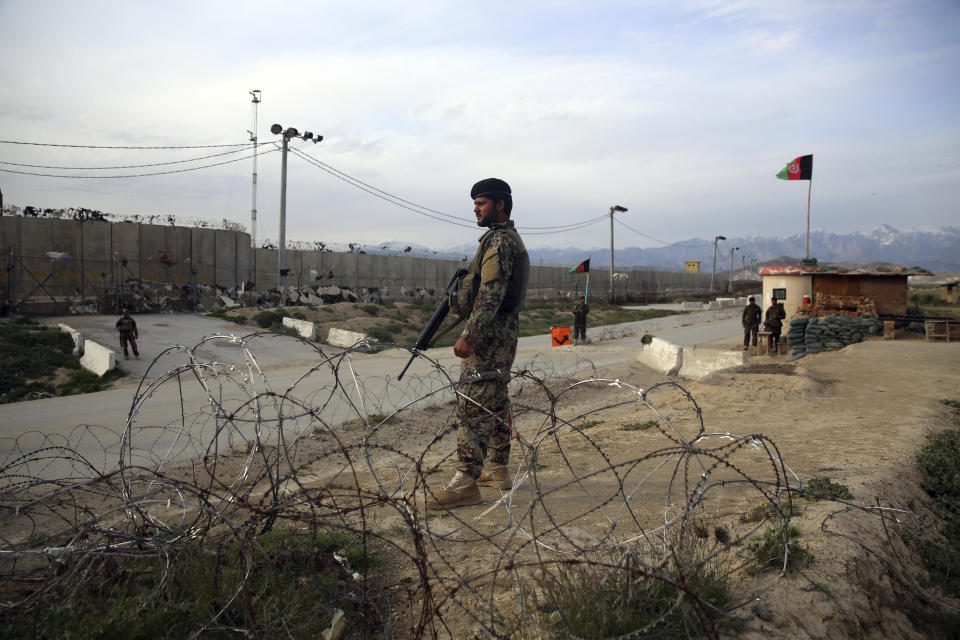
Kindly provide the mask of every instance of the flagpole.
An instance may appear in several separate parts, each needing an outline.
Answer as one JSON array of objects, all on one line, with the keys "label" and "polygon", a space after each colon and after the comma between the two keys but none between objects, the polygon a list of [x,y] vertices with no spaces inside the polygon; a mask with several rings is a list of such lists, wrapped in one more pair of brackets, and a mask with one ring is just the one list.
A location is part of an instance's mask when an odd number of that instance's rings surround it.
[{"label": "flagpole", "polygon": [[589,286],[590,273],[588,269],[586,276],[587,274],[585,289],[585,304],[588,304]]},{"label": "flagpole", "polygon": [[809,260],[810,256],[809,246],[810,244],[810,210],[812,187],[812,174],[809,179],[808,190],[808,201],[807,218],[806,241],[806,259]]}]

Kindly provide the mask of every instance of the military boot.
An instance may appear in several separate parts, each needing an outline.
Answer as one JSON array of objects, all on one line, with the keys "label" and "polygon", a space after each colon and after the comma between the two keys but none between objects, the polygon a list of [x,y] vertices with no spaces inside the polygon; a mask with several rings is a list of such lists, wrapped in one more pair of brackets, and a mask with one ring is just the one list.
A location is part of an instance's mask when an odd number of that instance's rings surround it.
[{"label": "military boot", "polygon": [[494,487],[503,490],[508,490],[512,488],[512,479],[506,465],[486,465],[483,469],[481,474],[475,483],[481,486]]},{"label": "military boot", "polygon": [[431,491],[426,500],[426,510],[437,510],[469,505],[479,504],[482,500],[480,491],[475,480],[459,471],[457,471],[449,483],[442,489],[438,491]]}]

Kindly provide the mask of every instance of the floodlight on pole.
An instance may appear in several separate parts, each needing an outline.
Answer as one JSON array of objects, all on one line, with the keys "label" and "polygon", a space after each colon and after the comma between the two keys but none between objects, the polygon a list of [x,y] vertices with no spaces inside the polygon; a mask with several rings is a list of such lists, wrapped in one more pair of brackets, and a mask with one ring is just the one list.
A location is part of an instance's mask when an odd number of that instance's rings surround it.
[{"label": "floodlight on pole", "polygon": [[614,240],[613,217],[614,212],[625,212],[629,209],[620,205],[615,205],[610,207],[610,272],[609,293],[608,304],[612,304],[614,297]]},{"label": "floodlight on pole", "polygon": [[711,279],[710,290],[712,294],[714,291],[716,266],[717,252],[718,242],[722,240],[726,240],[726,236],[719,235],[715,236],[714,243],[714,248],[713,265],[711,275]]},{"label": "floodlight on pole", "polygon": [[249,92],[252,97],[252,127],[248,132],[250,135],[250,140],[253,144],[253,149],[252,160],[253,164],[252,181],[252,192],[251,225],[250,229],[251,239],[251,246],[255,249],[257,245],[257,183],[258,179],[257,166],[258,144],[258,106],[261,101],[261,90],[253,90]]},{"label": "floodlight on pole", "polygon": [[[307,130],[302,136],[296,128],[290,127],[285,130],[282,125],[274,123],[269,130],[275,135],[282,135],[281,185],[280,215],[279,230],[277,287],[279,292],[286,271],[285,264],[286,191],[288,143],[291,138],[297,138],[305,140],[310,140],[316,144],[323,140],[323,135],[315,135]],[[282,305],[284,297],[281,291],[280,299]]]}]

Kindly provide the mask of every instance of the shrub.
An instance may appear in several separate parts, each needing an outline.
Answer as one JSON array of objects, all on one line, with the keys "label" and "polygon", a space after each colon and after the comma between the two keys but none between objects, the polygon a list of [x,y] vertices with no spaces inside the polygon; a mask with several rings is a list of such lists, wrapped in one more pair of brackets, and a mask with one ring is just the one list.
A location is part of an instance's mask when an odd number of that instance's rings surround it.
[{"label": "shrub", "polygon": [[[723,617],[723,610],[731,605],[733,600],[726,572],[718,557],[706,560],[706,545],[699,541],[688,543],[680,554],[650,560],[645,567],[633,562],[615,562],[593,565],[565,562],[555,565],[544,565],[538,591],[531,596],[534,601],[529,609],[534,611],[539,630],[533,630],[534,635],[548,629],[554,630],[549,637],[564,638],[600,638],[633,637],[633,633],[643,628],[643,637],[686,637],[714,634],[717,626],[733,626],[731,619]],[[674,584],[681,584],[688,597],[680,597],[680,589]]]},{"label": "shrub", "polygon": [[9,402],[25,397],[31,393],[54,393],[53,388],[33,381],[52,374],[59,368],[77,359],[72,354],[73,342],[69,335],[53,327],[42,326],[29,319],[19,319],[6,323],[0,324],[0,401]]},{"label": "shrub", "polygon": [[582,431],[604,423],[602,420],[584,420],[578,423],[571,423],[572,428],[578,431]]},{"label": "shrub", "polygon": [[813,561],[813,554],[802,546],[797,541],[800,535],[799,529],[791,525],[787,527],[786,537],[782,528],[766,527],[760,540],[756,540],[748,545],[748,550],[759,569],[771,567],[780,569],[783,565],[783,560],[786,552],[787,561],[786,568],[787,572],[807,566]]},{"label": "shrub", "polygon": [[832,482],[828,477],[814,477],[805,486],[802,493],[803,496],[814,500],[825,499],[850,499],[853,497],[847,486],[841,484]]},{"label": "shrub", "polygon": [[[255,543],[244,547],[232,541],[212,542],[205,547],[182,544],[171,546],[163,580],[158,582],[157,565],[146,556],[104,554],[83,558],[89,566],[81,570],[64,566],[64,576],[57,584],[61,591],[32,611],[22,607],[5,609],[0,614],[4,637],[67,638],[189,638],[220,611],[216,626],[208,627],[202,637],[221,638],[236,637],[235,629],[256,629],[258,637],[320,638],[337,608],[344,610],[349,621],[364,616],[363,626],[372,632],[378,624],[373,607],[364,607],[365,598],[376,597],[376,585],[369,578],[360,585],[333,556],[335,552],[345,557],[352,572],[382,565],[379,554],[353,536],[335,530],[311,534],[280,527],[258,536]],[[343,637],[357,637],[355,628]]]},{"label": "shrub", "polygon": [[646,420],[648,421],[641,422],[624,424],[620,429],[625,431],[646,430],[656,426],[657,422],[654,420]]},{"label": "shrub", "polygon": [[381,342],[393,342],[393,333],[386,328],[377,327],[373,327],[366,330],[366,333],[370,336]]},{"label": "shrub", "polygon": [[946,430],[930,437],[918,457],[918,463],[923,476],[921,486],[933,498],[944,499],[960,506],[960,430]]},{"label": "shrub", "polygon": [[379,306],[372,304],[366,304],[361,307],[361,310],[370,315],[374,316],[378,315],[380,310]]},{"label": "shrub", "polygon": [[281,311],[263,311],[252,317],[252,321],[260,327],[268,330],[273,325],[278,324],[282,324],[282,318],[284,317],[285,313]]}]

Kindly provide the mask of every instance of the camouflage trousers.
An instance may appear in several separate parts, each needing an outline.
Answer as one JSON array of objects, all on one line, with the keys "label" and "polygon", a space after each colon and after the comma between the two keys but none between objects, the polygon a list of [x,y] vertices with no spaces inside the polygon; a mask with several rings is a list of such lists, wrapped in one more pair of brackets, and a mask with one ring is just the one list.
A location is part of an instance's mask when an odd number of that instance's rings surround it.
[{"label": "camouflage trousers", "polygon": [[458,424],[457,440],[458,470],[474,478],[479,477],[484,461],[497,465],[505,465],[509,462],[512,426],[508,388],[510,372],[516,352],[516,318],[512,323],[507,323],[506,331],[478,349],[476,355],[463,360],[458,391],[456,416]]},{"label": "camouflage trousers", "polygon": [[582,322],[576,321],[574,323],[574,334],[573,339],[575,340],[579,339],[586,340],[586,319]]}]

